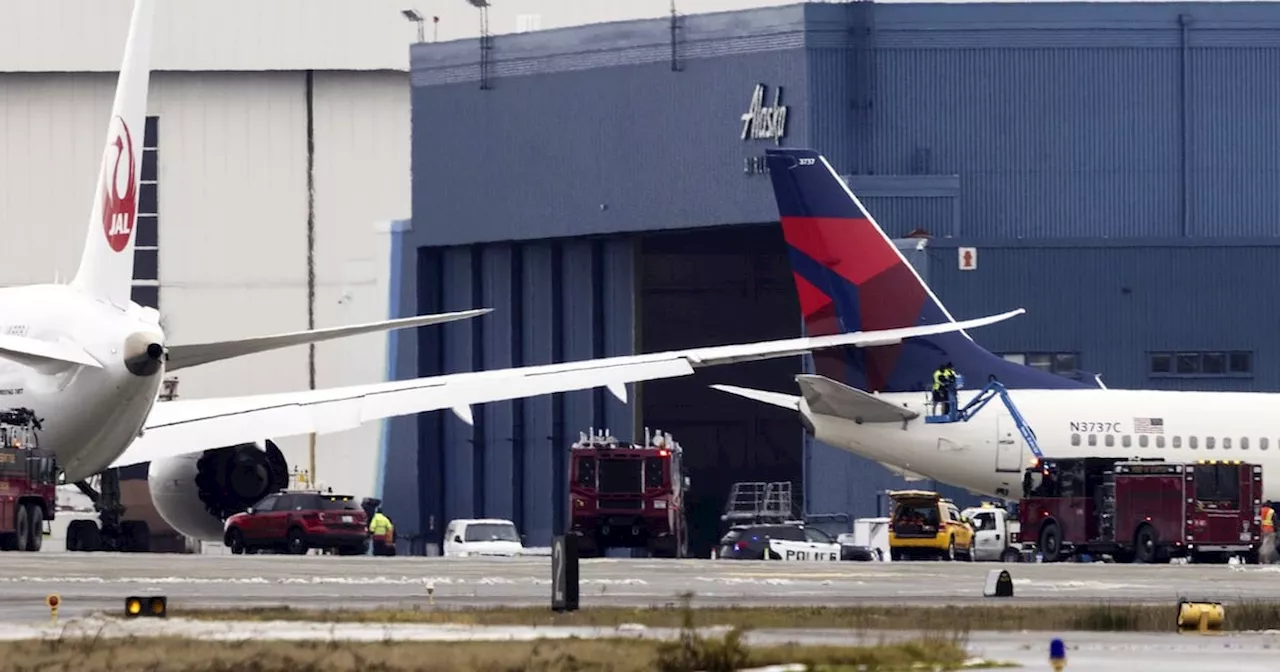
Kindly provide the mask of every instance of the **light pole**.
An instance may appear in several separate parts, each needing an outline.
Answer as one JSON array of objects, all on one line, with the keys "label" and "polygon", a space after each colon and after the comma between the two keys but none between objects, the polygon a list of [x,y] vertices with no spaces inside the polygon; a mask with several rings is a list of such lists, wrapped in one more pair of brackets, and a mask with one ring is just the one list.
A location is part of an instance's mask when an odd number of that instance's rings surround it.
[{"label": "light pole", "polygon": [[417,23],[417,42],[422,44],[425,40],[425,26],[423,16],[415,9],[404,9],[401,14],[408,20]]}]

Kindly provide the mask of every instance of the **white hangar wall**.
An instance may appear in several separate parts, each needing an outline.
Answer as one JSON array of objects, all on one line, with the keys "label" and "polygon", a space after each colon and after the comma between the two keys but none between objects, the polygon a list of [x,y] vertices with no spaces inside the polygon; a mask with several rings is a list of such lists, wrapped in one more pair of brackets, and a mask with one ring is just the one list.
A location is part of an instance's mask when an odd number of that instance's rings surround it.
[{"label": "white hangar wall", "polygon": [[[307,325],[307,172],[306,73],[305,72],[154,72],[148,114],[158,117],[158,251],[159,301],[171,343],[306,329]],[[406,72],[315,72],[313,94],[314,113],[316,324],[321,327],[386,318],[389,236],[378,233],[378,222],[409,217],[409,92]],[[0,285],[68,279],[78,264],[115,81],[115,73],[0,73],[0,228],[13,246],[0,268]],[[306,346],[176,372],[181,398],[303,390],[309,385]],[[362,497],[373,492],[380,424],[317,439],[318,478],[334,487]],[[385,336],[371,335],[317,345],[317,386],[325,387],[385,380]],[[306,437],[279,441],[291,464],[307,467]]]}]

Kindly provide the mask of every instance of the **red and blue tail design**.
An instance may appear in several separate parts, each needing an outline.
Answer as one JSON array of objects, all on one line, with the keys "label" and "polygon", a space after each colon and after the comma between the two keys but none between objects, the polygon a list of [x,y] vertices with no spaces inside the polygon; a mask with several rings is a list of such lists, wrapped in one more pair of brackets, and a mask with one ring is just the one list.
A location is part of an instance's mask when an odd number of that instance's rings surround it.
[{"label": "red and blue tail design", "polygon": [[[811,149],[766,149],[767,160],[808,336],[909,327],[955,321],[822,155]],[[980,347],[963,331],[909,339],[899,345],[831,350],[813,354],[816,373],[874,393],[929,390],[934,369],[948,361],[970,382],[966,387],[979,388],[994,376],[1010,389],[1053,389],[1090,387],[1074,380],[1005,360]]]}]

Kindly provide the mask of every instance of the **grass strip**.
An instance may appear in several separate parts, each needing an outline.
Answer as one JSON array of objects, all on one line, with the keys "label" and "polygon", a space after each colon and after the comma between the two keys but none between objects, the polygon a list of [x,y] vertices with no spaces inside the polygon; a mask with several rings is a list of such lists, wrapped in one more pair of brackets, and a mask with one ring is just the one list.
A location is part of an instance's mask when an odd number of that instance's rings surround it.
[{"label": "grass strip", "polygon": [[[1171,632],[1175,627],[1177,611],[1174,601],[1166,606],[1100,602],[1092,604],[1027,605],[1023,604],[942,606],[848,607],[703,607],[692,610],[696,625],[750,628],[816,628],[942,631],[1023,631]],[[235,609],[181,609],[170,606],[170,616],[211,621],[289,621],[548,626],[552,625],[611,627],[634,623],[651,627],[681,627],[685,613],[680,605],[645,608],[591,607],[559,615],[546,607],[447,609],[415,604],[404,608],[367,610],[310,610],[285,607],[266,607]],[[1238,631],[1280,630],[1280,602],[1243,601],[1224,605],[1225,615],[1224,629]]]},{"label": "grass strip", "polygon": [[860,670],[864,672],[899,672],[909,670],[956,670],[964,668],[967,655],[959,637],[933,636],[913,641],[849,647],[792,646],[759,648],[746,646],[739,641],[739,630],[719,639],[704,639],[687,632],[676,642],[625,639],[611,640],[544,640],[529,642],[384,642],[207,641],[165,637],[127,638],[84,637],[0,643],[0,657],[6,669],[51,672],[98,672],[126,670],[166,670],[186,672],[321,672],[426,670],[431,671],[568,671],[633,672],[656,670],[663,672],[724,671],[797,662],[817,670]]}]

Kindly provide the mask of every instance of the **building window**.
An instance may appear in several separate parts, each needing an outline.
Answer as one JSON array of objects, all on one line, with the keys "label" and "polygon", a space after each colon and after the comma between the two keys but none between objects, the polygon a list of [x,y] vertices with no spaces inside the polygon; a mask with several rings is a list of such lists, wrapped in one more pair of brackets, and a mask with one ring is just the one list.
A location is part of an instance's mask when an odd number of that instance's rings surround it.
[{"label": "building window", "polygon": [[158,133],[159,117],[147,116],[145,124],[137,219],[134,233],[135,237],[134,267],[131,300],[141,305],[159,309],[158,210]]},{"label": "building window", "polygon": [[1043,371],[1068,376],[1075,374],[1079,371],[1079,354],[1072,352],[1013,352],[1000,355],[1005,360],[1024,365]]},{"label": "building window", "polygon": [[1149,353],[1149,372],[1152,377],[1252,377],[1252,353],[1247,351],[1208,350],[1210,351],[1170,351]]}]

